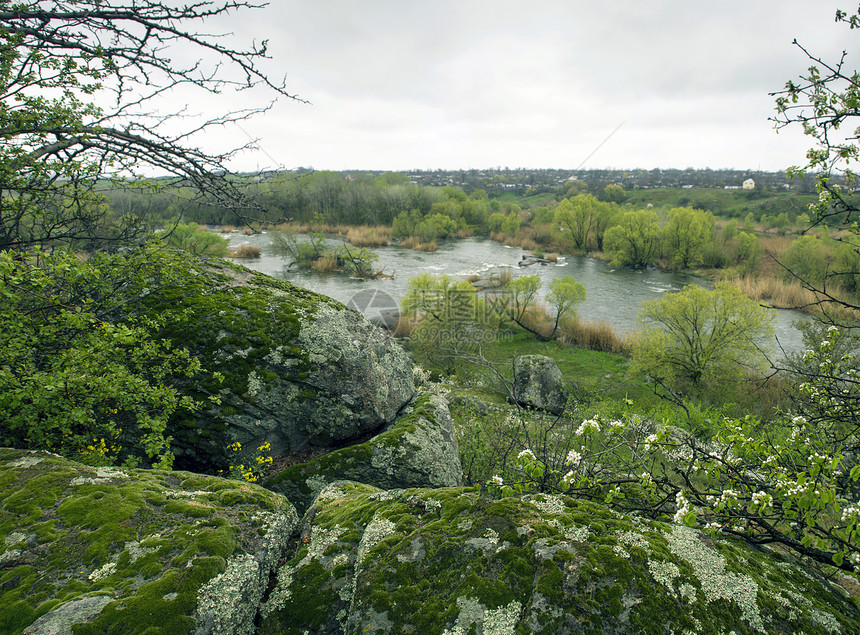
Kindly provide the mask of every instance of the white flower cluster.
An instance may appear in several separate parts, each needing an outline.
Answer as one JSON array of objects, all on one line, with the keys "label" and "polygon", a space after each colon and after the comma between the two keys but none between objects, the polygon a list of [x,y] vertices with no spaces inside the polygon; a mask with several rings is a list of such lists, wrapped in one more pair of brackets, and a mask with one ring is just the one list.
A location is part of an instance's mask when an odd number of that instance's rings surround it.
[{"label": "white flower cluster", "polygon": [[562,477],[562,481],[568,485],[568,486],[572,485],[572,482],[575,476],[575,472],[573,470],[569,471]]},{"label": "white flower cluster", "polygon": [[490,483],[497,486],[501,486],[504,484],[503,481],[502,477],[497,475],[493,475],[490,479]]},{"label": "white flower cluster", "polygon": [[626,422],[623,420],[614,420],[608,424],[610,428],[618,430],[624,430],[626,427]]},{"label": "white flower cluster", "polygon": [[751,498],[753,505],[760,506],[764,505],[773,508],[773,497],[769,494],[763,491],[759,491],[752,494]]},{"label": "white flower cluster", "polygon": [[600,433],[600,425],[595,419],[589,419],[582,422],[575,434],[579,436],[592,431],[596,433]]},{"label": "white flower cluster", "polygon": [[813,452],[810,457],[810,462],[818,463],[823,465],[825,462],[829,462],[830,457],[824,455],[817,452]]},{"label": "white flower cluster", "polygon": [[691,506],[684,493],[679,491],[676,495],[676,502],[677,510],[672,521],[676,524],[684,524],[684,518],[691,510]]},{"label": "white flower cluster", "polygon": [[730,489],[725,489],[722,493],[718,502],[723,504],[732,505],[737,504],[738,500],[738,492],[734,490]]},{"label": "white flower cluster", "polygon": [[582,459],[582,455],[578,452],[574,450],[570,450],[566,458],[566,463],[575,467],[579,465]]},{"label": "white flower cluster", "polygon": [[657,434],[652,434],[645,438],[644,443],[644,449],[646,452],[650,452],[653,446],[657,441]]},{"label": "white flower cluster", "polygon": [[816,486],[814,481],[810,481],[804,484],[800,484],[794,481],[781,478],[776,480],[776,489],[784,496],[791,498],[806,495],[811,495],[815,498],[821,498],[821,492],[820,488]]},{"label": "white flower cluster", "polygon": [[856,504],[852,504],[846,507],[843,511],[841,518],[842,522],[847,522],[852,521],[856,522],[860,517],[860,501]]},{"label": "white flower cluster", "polygon": [[519,453],[517,456],[517,460],[522,459],[525,457],[528,457],[533,461],[537,460],[534,454],[531,450],[527,448]]}]

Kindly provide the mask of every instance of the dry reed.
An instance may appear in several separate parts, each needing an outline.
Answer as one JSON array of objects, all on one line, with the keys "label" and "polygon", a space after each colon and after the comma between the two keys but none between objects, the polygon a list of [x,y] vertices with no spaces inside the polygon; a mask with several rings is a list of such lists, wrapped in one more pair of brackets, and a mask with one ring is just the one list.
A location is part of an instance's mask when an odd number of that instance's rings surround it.
[{"label": "dry reed", "polygon": [[408,317],[404,315],[400,315],[397,323],[391,335],[396,338],[400,338],[411,337],[414,330],[420,323],[421,319],[419,316]]},{"label": "dry reed", "polygon": [[311,265],[314,270],[321,272],[327,272],[336,271],[338,268],[338,258],[333,255],[325,255],[316,259]]},{"label": "dry reed", "polygon": [[531,238],[526,237],[519,240],[517,245],[522,248],[531,251],[536,251],[540,249],[540,245],[536,241]]},{"label": "dry reed", "polygon": [[347,229],[347,241],[356,246],[361,247],[375,247],[388,245],[391,238],[392,228],[384,226],[370,227],[364,225],[359,227],[351,227]]},{"label": "dry reed", "polygon": [[247,244],[243,244],[230,252],[231,257],[245,259],[253,259],[261,257],[261,249],[259,246]]},{"label": "dry reed", "polygon": [[746,275],[726,280],[750,298],[758,300],[764,300],[779,308],[799,308],[814,305],[818,299],[815,293],[803,287],[798,280],[787,281],[775,276],[759,276]]},{"label": "dry reed", "polygon": [[805,287],[797,280],[786,281],[774,276],[763,276],[755,277],[747,275],[741,277],[725,279],[743,293],[753,299],[766,301],[776,308],[794,309],[812,313],[823,313],[834,319],[860,320],[860,312],[852,310],[840,305],[840,301],[851,303],[850,294],[832,285],[828,285],[827,291],[829,298]]},{"label": "dry reed", "polygon": [[435,251],[438,247],[436,240],[424,243],[420,241],[420,239],[414,236],[410,236],[399,241],[399,246],[412,249],[419,251],[428,251],[426,252]]},{"label": "dry reed", "polygon": [[603,321],[593,321],[583,320],[576,316],[572,316],[561,321],[557,338],[563,343],[581,348],[604,352],[625,354],[629,352],[631,344],[630,338],[618,335],[610,323]]}]

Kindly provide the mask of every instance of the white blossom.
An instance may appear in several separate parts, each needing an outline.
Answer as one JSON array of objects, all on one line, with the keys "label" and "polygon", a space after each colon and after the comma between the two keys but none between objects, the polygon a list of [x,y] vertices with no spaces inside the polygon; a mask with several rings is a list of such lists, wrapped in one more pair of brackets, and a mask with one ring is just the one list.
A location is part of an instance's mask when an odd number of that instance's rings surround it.
[{"label": "white blossom", "polygon": [[676,495],[676,504],[678,508],[674,516],[673,521],[676,524],[684,524],[684,518],[691,509],[690,504],[683,492],[679,491]]},{"label": "white blossom", "polygon": [[597,421],[593,419],[589,419],[582,422],[582,423],[577,430],[576,434],[580,436],[588,432],[592,431],[596,433],[600,432],[600,427]]}]

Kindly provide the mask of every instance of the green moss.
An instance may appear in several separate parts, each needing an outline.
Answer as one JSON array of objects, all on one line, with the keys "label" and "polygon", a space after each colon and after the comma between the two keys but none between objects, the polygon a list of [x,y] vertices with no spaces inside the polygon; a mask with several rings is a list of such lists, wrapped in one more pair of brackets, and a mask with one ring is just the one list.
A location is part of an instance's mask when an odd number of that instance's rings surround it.
[{"label": "green moss", "polygon": [[[0,572],[0,632],[18,632],[55,606],[89,595],[106,595],[117,599],[106,607],[95,624],[80,627],[79,632],[146,632],[152,628],[162,628],[164,632],[186,632],[192,623],[199,588],[225,568],[226,559],[248,548],[254,554],[259,547],[260,515],[262,508],[257,502],[284,507],[287,501],[255,486],[188,474],[138,470],[101,472],[61,459],[39,460],[49,455],[0,450],[0,474],[15,474],[15,480],[7,479],[17,489],[14,509],[26,512],[39,501],[38,521],[26,522],[38,514],[14,515],[6,506],[0,507],[0,541],[13,531],[38,538],[21,543],[21,557],[29,566],[14,566],[14,559],[2,563],[9,568]],[[217,506],[207,498],[224,491],[243,493],[232,506]],[[38,486],[53,482],[54,499],[46,500]],[[201,488],[191,493],[174,487],[180,483]],[[32,466],[26,468],[14,467],[15,461]],[[195,510],[206,508],[203,518]]]},{"label": "green moss", "polygon": [[561,600],[563,596],[562,590],[563,576],[561,568],[553,561],[545,561],[540,567],[537,580],[536,591],[552,601],[557,602]]},{"label": "green moss", "polygon": [[[42,516],[42,508],[50,506],[60,495],[67,486],[71,476],[77,476],[77,473],[70,470],[63,471],[40,474],[27,479],[26,482],[17,482],[3,502],[5,510],[17,516],[20,522],[25,523],[34,522]],[[40,472],[49,468],[45,466],[39,466],[33,471]]]},{"label": "green moss", "polygon": [[[191,593],[187,588],[183,589],[183,577],[180,572],[170,571],[157,580],[143,584],[137,591],[134,597],[110,603],[92,623],[72,626],[74,635],[90,635],[110,633],[145,632],[150,629],[157,628],[154,632],[175,633],[189,632],[194,626],[193,611],[196,605],[196,593]],[[173,593],[178,593],[175,598],[169,599]]]},{"label": "green moss", "polygon": [[[667,541],[668,525],[625,519],[598,505],[566,498],[542,498],[533,503],[514,498],[498,501],[485,499],[466,489],[408,490],[385,493],[353,484],[338,484],[338,493],[330,488],[315,508],[311,532],[343,527],[336,540],[317,555],[302,548],[290,563],[300,577],[303,567],[314,566],[303,580],[324,590],[342,589],[352,568],[344,560],[367,541],[366,530],[371,521],[378,527],[391,522],[392,534],[374,539],[367,564],[361,568],[349,606],[357,631],[374,623],[368,616],[376,612],[392,622],[392,632],[441,632],[452,629],[463,614],[499,620],[510,611],[516,611],[517,632],[748,632],[734,600],[706,601],[694,566],[674,553]],[[726,541],[728,566],[753,567],[763,586],[775,570],[772,557],[739,557],[739,548]],[[646,562],[657,557],[679,571],[669,587],[655,579]],[[838,610],[820,605],[819,610],[847,624],[860,624],[857,608],[846,604]],[[805,617],[789,622],[774,622],[785,632],[816,631],[817,627]],[[588,540],[570,539],[565,533],[588,524]],[[776,615],[778,604],[759,601],[763,614]],[[769,588],[783,588],[791,578],[776,576]],[[284,611],[279,618],[283,627],[296,626]],[[459,625],[464,633],[475,626],[467,621]],[[347,606],[336,603],[328,618]],[[823,597],[837,598],[831,591],[819,590]],[[429,510],[426,502],[433,499],[439,506]],[[808,580],[793,588],[808,588]]]},{"label": "green moss", "polygon": [[326,588],[329,577],[329,573],[319,562],[315,561],[296,572],[292,586],[291,584],[292,596],[288,612],[300,617],[302,623],[312,628],[318,628],[324,625],[327,621],[330,609],[336,603],[337,597],[332,589]]},{"label": "green moss", "polygon": [[[175,439],[178,460],[192,463],[207,454],[213,457],[213,464],[204,466],[219,470],[218,460],[228,461],[224,449],[230,442],[224,434],[225,418],[243,413],[242,399],[253,402],[258,398],[249,392],[249,373],[255,372],[257,380],[268,386],[280,377],[285,381],[301,381],[312,369],[307,353],[295,344],[303,323],[313,316],[321,304],[344,309],[340,303],[283,281],[253,273],[246,269],[212,260],[206,264],[192,257],[177,255],[183,262],[173,287],[161,289],[146,299],[148,309],[162,317],[164,322],[163,336],[186,348],[200,360],[206,371],[191,380],[183,379],[179,382],[188,388],[185,393],[199,399],[225,391],[234,398],[210,409],[206,416],[178,415],[171,423],[168,431]],[[278,369],[267,368],[263,360],[277,349]]]},{"label": "green moss", "polygon": [[8,599],[4,597],[3,602],[0,606],[0,632],[5,633],[20,633],[28,626],[39,617],[44,614],[48,610],[41,610],[37,611],[33,609],[29,602],[21,600],[14,594],[10,594]]},{"label": "green moss", "polygon": [[226,558],[236,550],[236,541],[234,536],[234,532],[229,526],[202,532],[195,540],[198,549],[211,555]]}]

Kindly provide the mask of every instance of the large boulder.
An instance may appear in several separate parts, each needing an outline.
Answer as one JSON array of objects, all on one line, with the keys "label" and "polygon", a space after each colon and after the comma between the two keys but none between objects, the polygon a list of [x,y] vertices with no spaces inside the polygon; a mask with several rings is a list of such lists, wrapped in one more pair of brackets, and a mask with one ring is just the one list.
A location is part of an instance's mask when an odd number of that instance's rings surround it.
[{"label": "large boulder", "polygon": [[451,635],[469,633],[860,633],[860,610],[839,587],[773,552],[756,549],[740,541],[711,537],[694,529],[620,515],[596,504],[559,496],[538,495],[497,500],[463,489],[382,491],[355,483],[334,483],[322,491],[303,519],[301,539],[295,554],[277,573],[277,582],[261,609],[260,633],[427,633]]},{"label": "large boulder", "polygon": [[38,634],[78,633],[139,633],[148,632],[238,635],[252,633],[257,610],[299,518],[285,498],[252,484],[183,472],[89,467],[46,453],[0,449],[0,610],[0,632]]},{"label": "large boulder", "polygon": [[516,403],[524,406],[546,411],[558,415],[563,412],[567,404],[568,394],[562,374],[554,360],[542,355],[524,355],[514,358],[513,377],[513,398]]},{"label": "large boulder", "polygon": [[384,489],[397,489],[415,487],[455,487],[463,484],[462,470],[453,425],[446,401],[440,396],[423,393],[418,396],[390,426],[366,442],[335,450],[323,456],[289,467],[266,481],[263,486],[283,494],[303,513],[323,488],[330,483],[341,480],[357,481]]},{"label": "large boulder", "polygon": [[415,392],[410,359],[403,350],[387,333],[337,301],[271,277],[221,260],[203,260],[188,258],[174,285],[156,287],[146,299],[149,309],[164,318],[164,336],[185,347],[200,359],[207,374],[186,381],[188,392],[199,398],[216,397],[220,402],[195,413],[177,417],[169,431],[175,440],[178,467],[205,471],[220,469],[230,462],[225,449],[235,441],[250,449],[267,442],[274,456],[310,446],[336,446],[378,430],[392,422]]}]

